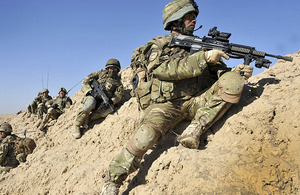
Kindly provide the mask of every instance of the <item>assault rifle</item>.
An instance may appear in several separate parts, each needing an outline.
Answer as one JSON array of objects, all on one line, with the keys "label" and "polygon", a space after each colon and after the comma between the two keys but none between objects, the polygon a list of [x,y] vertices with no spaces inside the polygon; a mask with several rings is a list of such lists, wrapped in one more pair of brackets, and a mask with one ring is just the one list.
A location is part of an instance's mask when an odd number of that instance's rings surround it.
[{"label": "assault rifle", "polygon": [[268,69],[272,62],[265,58],[265,56],[273,57],[278,59],[282,59],[287,61],[291,61],[294,59],[291,57],[268,54],[268,53],[256,50],[255,47],[231,43],[230,44],[228,40],[232,33],[221,32],[217,30],[217,27],[211,28],[208,33],[208,37],[204,36],[203,38],[199,38],[194,36],[190,36],[174,34],[173,35],[170,45],[173,46],[177,46],[190,47],[190,54],[200,51],[203,47],[207,50],[211,50],[213,49],[220,50],[224,52],[232,58],[239,59],[244,58],[244,64],[248,66],[251,62],[255,61],[255,67],[260,68],[264,67]]},{"label": "assault rifle", "polygon": [[104,91],[105,89],[105,85],[104,83],[100,83],[94,79],[93,78],[92,84],[94,87],[94,89],[89,93],[96,99],[102,99],[105,104],[109,106],[112,111],[114,111],[114,107],[113,104],[111,104],[109,100],[110,100],[106,95]]}]

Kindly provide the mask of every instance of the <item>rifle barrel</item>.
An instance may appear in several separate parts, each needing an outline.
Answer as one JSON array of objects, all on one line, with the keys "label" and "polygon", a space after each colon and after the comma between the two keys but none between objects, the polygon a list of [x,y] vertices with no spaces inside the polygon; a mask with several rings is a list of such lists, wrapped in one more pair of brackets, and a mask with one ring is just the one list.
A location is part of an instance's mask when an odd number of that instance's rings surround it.
[{"label": "rifle barrel", "polygon": [[293,60],[293,58],[291,57],[278,55],[268,54],[266,54],[266,56],[273,57],[279,59],[281,59],[292,62]]}]

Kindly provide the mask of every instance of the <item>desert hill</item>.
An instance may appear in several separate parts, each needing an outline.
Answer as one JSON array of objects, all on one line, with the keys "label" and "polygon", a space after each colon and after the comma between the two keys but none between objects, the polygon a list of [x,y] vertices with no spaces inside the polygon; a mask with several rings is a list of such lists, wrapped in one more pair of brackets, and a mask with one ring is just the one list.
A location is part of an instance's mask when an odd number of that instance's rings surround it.
[{"label": "desert hill", "polygon": [[[161,139],[153,149],[148,151],[145,156],[140,170],[129,176],[119,191],[124,194],[170,194],[174,195],[185,194],[300,194],[300,168],[300,87],[300,51],[289,56],[294,58],[293,62],[279,61],[269,69],[258,75],[251,77],[243,92],[243,96],[239,104],[232,107],[206,134],[201,137],[201,145],[199,150],[186,149],[175,142],[176,134],[180,134],[189,123],[188,121],[180,123],[176,128]],[[19,137],[23,137],[22,132],[27,129],[27,136],[35,139],[37,146],[33,154],[29,155],[26,162],[7,173],[0,174],[0,194],[99,194],[104,183],[102,176],[111,160],[127,142],[137,128],[139,120],[143,113],[139,111],[135,98],[129,98],[130,84],[129,80],[131,72],[129,67],[122,71],[122,80],[126,90],[126,95],[118,110],[105,119],[94,122],[79,140],[74,139],[71,132],[74,118],[81,106],[81,101],[83,94],[79,91],[71,98],[74,103],[69,110],[55,121],[51,121],[48,125],[46,134],[37,131],[34,125],[37,120],[37,116],[30,116],[24,111],[15,115],[0,115],[0,122],[9,121],[12,125],[15,133],[20,133]]]}]

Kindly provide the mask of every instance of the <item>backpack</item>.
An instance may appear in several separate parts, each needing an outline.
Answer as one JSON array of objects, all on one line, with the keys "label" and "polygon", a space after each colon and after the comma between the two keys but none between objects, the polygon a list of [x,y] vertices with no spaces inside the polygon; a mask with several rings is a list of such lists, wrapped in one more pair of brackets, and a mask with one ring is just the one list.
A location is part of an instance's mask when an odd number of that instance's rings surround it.
[{"label": "backpack", "polygon": [[132,96],[136,96],[135,92],[138,86],[140,80],[140,78],[142,74],[145,79],[145,83],[146,82],[150,81],[147,69],[148,64],[148,60],[151,53],[151,48],[154,43],[156,45],[162,50],[164,46],[168,44],[168,41],[162,36],[158,36],[156,37],[155,37],[146,44],[143,45],[135,49],[132,55],[131,62],[130,66],[132,70],[132,75],[131,79],[132,83],[132,89],[131,94]]},{"label": "backpack", "polygon": [[147,59],[150,52],[149,52],[152,45],[152,43],[150,44],[145,44],[135,49],[132,55],[131,62],[130,66],[132,70],[132,75],[131,79],[132,83],[132,91],[131,95],[134,96],[135,96],[135,91],[138,86],[139,81],[139,77],[138,74],[144,72],[145,74],[147,70],[146,63]]},{"label": "backpack", "polygon": [[36,144],[33,139],[29,138],[22,138],[18,137],[15,142],[15,147],[18,154],[23,153],[27,154],[25,155],[31,154],[36,147]]}]

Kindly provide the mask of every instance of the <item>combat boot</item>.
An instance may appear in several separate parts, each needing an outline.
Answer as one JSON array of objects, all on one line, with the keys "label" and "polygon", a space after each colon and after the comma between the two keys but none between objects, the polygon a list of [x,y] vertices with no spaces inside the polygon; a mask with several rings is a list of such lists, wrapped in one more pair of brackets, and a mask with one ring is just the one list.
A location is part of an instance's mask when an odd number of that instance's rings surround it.
[{"label": "combat boot", "polygon": [[75,139],[79,139],[81,136],[80,127],[76,125],[74,125],[73,130],[73,136]]},{"label": "combat boot", "polygon": [[117,184],[113,182],[110,181],[108,182],[104,185],[100,194],[101,195],[118,195],[119,191],[120,185]]},{"label": "combat boot", "polygon": [[200,138],[201,134],[205,131],[205,129],[202,125],[193,123],[191,123],[184,131],[181,135],[177,137],[177,141],[182,145],[185,147],[192,149],[197,149],[199,146],[200,142]]},{"label": "combat boot", "polygon": [[36,129],[37,127],[38,129],[41,124],[43,120],[41,119],[39,119],[36,125]]},{"label": "combat boot", "polygon": [[83,128],[87,130],[89,127],[88,122],[89,124],[89,117],[87,117],[83,125],[82,126]]}]

